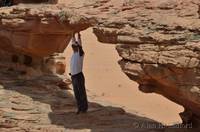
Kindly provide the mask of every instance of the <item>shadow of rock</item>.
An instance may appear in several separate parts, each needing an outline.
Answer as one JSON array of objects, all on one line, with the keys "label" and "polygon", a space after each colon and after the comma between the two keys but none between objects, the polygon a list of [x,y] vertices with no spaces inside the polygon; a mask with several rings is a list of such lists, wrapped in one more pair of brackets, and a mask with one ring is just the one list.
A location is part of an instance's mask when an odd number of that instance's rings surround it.
[{"label": "shadow of rock", "polygon": [[91,102],[89,104],[89,111],[88,113],[76,115],[76,104],[74,99],[72,95],[69,90],[62,90],[57,86],[57,82],[61,79],[59,77],[51,75],[44,75],[40,77],[30,80],[25,80],[21,78],[17,72],[9,71],[4,67],[0,67],[0,131],[3,132],[46,132],[59,132],[80,131],[103,132],[143,132],[161,132],[166,130],[163,128],[162,124],[147,118],[128,113],[123,109],[118,107],[104,106],[97,103]]}]

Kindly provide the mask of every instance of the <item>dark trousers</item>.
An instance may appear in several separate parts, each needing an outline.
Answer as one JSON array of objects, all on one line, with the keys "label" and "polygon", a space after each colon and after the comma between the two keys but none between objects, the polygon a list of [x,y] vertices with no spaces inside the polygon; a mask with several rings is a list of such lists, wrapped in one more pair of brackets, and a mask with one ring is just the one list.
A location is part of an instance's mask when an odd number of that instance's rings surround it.
[{"label": "dark trousers", "polygon": [[83,74],[81,71],[81,73],[74,75],[72,75],[72,83],[75,96],[77,104],[78,110],[79,111],[86,112],[88,109],[88,104],[86,91],[85,86],[85,79]]}]

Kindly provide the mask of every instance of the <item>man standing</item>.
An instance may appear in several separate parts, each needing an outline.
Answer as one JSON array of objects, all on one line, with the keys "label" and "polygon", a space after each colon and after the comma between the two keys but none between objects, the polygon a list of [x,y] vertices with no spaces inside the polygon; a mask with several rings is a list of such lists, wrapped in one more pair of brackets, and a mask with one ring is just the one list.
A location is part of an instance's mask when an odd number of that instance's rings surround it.
[{"label": "man standing", "polygon": [[73,54],[71,58],[70,65],[70,73],[72,81],[73,88],[77,104],[78,109],[77,114],[82,113],[83,113],[87,112],[88,108],[88,104],[86,91],[85,86],[85,79],[82,70],[83,66],[84,52],[82,48],[82,44],[81,37],[80,33],[78,33],[78,38],[76,42],[76,38],[74,33],[72,39],[72,44]]}]

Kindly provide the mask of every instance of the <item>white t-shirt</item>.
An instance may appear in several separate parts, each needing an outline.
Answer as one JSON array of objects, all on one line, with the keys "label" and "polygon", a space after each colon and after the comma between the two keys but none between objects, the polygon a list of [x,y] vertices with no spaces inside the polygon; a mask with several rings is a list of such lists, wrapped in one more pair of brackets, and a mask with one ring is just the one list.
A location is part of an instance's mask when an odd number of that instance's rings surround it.
[{"label": "white t-shirt", "polygon": [[75,54],[74,52],[71,58],[70,65],[70,71],[71,75],[74,75],[79,73],[82,72],[83,67],[83,63],[84,55],[82,56],[79,55],[79,52],[75,52]]},{"label": "white t-shirt", "polygon": [[[71,75],[74,75],[79,73],[82,72],[83,67],[83,63],[84,55],[82,56],[79,55],[79,52],[75,52],[75,54],[74,52],[71,58],[70,65],[70,71]],[[82,43],[81,38],[78,38],[78,43],[81,47],[82,45]],[[75,42],[75,37],[72,37],[72,44],[76,43]]]}]

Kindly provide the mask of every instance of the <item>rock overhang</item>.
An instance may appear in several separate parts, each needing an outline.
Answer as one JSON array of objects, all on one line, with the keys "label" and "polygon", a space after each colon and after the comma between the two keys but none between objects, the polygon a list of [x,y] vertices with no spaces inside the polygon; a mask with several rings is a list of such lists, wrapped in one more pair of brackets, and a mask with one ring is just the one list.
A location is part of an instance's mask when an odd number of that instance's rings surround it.
[{"label": "rock overhang", "polygon": [[68,9],[64,9],[57,6],[43,5],[16,5],[18,6],[6,7],[0,9],[0,36],[2,40],[0,45],[1,49],[6,50],[12,50],[12,52],[17,52],[24,53],[30,55],[44,57],[52,54],[57,52],[58,53],[63,52],[69,42],[71,38],[73,33],[84,30],[91,26],[91,20],[74,12],[73,10]]},{"label": "rock overhang", "polygon": [[94,28],[94,32],[100,42],[111,43],[116,44],[116,48],[122,59],[119,63],[124,73],[132,80],[138,82],[140,90],[146,93],[150,93],[154,92],[160,94],[181,105],[185,108],[185,112],[180,114],[184,123],[191,121],[197,122],[195,118],[199,118],[200,116],[199,80],[200,63],[199,58],[200,54],[199,49],[200,42],[199,31],[199,25],[200,21],[199,16],[200,4],[199,1],[193,0],[178,0],[173,2],[169,0],[163,1],[154,0],[154,1],[146,0],[148,1],[138,0],[123,6],[121,11],[117,14],[105,19],[99,25]]},{"label": "rock overhang", "polygon": [[[200,118],[199,111],[200,102],[199,97],[199,53],[199,35],[199,23],[198,8],[199,2],[195,0],[179,0],[174,3],[167,0],[159,2],[155,0],[153,1],[147,0],[135,1],[128,5],[124,4],[120,7],[117,7],[118,11],[112,12],[115,7],[108,5],[111,0],[107,0],[102,2],[98,2],[94,7],[93,5],[74,9],[79,11],[87,19],[87,23],[91,26],[91,22],[88,20],[91,15],[98,21],[94,28],[94,32],[100,42],[117,44],[116,48],[122,59],[119,64],[121,65],[123,71],[133,80],[139,83],[139,89],[145,92],[156,92],[185,107],[185,113],[193,113],[188,115],[191,121],[196,117]],[[78,32],[83,26],[76,25],[73,29],[76,27]],[[181,114],[184,122],[187,122],[186,118]],[[42,36],[41,31],[38,36]],[[4,39],[5,43],[9,40]],[[89,10],[84,12],[86,8]],[[58,51],[55,47],[54,51]],[[44,25],[46,22],[44,18]],[[86,29],[84,28],[80,30]]]}]

